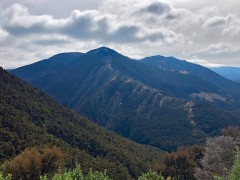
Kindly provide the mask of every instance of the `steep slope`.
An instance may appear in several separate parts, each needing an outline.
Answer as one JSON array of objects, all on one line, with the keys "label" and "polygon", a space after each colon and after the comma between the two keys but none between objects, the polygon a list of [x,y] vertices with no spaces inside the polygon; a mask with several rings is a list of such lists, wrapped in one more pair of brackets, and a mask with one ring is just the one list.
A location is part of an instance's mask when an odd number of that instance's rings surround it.
[{"label": "steep slope", "polygon": [[221,67],[215,67],[209,68],[213,71],[219,74],[224,77],[233,81],[240,82],[240,67],[232,67],[225,66]]},{"label": "steep slope", "polygon": [[151,56],[140,60],[140,62],[151,66],[159,69],[159,71],[165,70],[169,71],[188,75],[196,78],[189,78],[189,84],[192,84],[192,88],[198,84],[200,79],[205,82],[208,82],[211,86],[215,86],[215,88],[210,88],[203,90],[203,89],[197,92],[189,92],[190,96],[186,98],[194,99],[199,98],[197,99],[205,100],[225,109],[239,111],[240,99],[240,84],[231,81],[225,78],[205,67],[172,57],[156,56]]},{"label": "steep slope", "polygon": [[110,175],[116,179],[129,179],[137,177],[141,172],[149,170],[154,161],[161,157],[162,152],[155,148],[151,148],[146,146],[137,144],[114,134],[100,127],[88,120],[81,117],[67,108],[59,105],[41,92],[31,87],[27,84],[19,79],[9,74],[0,68],[0,144],[0,163],[4,160],[12,157],[19,153],[27,147],[49,145],[53,145],[60,146],[67,155],[68,159],[67,164],[69,166],[74,165],[77,161],[86,170],[92,167],[98,170],[102,170],[106,169]]},{"label": "steep slope", "polygon": [[[29,82],[36,87],[43,90],[57,99],[60,99],[62,103],[67,103],[72,96],[77,91],[81,92],[81,96],[83,96],[81,90],[91,95],[89,91],[103,85],[105,81],[107,82],[117,75],[123,77],[130,78],[147,85],[150,87],[158,89],[166,94],[181,98],[189,98],[191,93],[206,92],[204,91],[216,92],[220,89],[214,85],[194,76],[166,70],[159,70],[130,59],[117,53],[117,52],[108,48],[103,47],[98,49],[90,51],[87,53],[76,56],[75,60],[72,60],[72,53],[67,53],[57,55],[47,60],[41,61],[34,64],[19,68],[10,72]],[[227,96],[226,93],[218,92],[222,96]],[[87,89],[82,89],[82,87],[90,87]],[[195,83],[189,83],[194,79]],[[94,88],[88,86],[96,86]]]},{"label": "steep slope", "polygon": [[[240,117],[232,113],[222,111],[208,103],[194,100],[200,95],[208,98],[209,101],[213,101],[225,98],[229,98],[227,92],[219,92],[219,89],[216,85],[206,81],[195,75],[179,73],[153,67],[128,58],[106,47],[102,47],[88,52],[76,58],[71,65],[58,71],[60,72],[53,75],[51,69],[55,68],[52,64],[58,60],[53,58],[13,70],[12,73],[24,79],[36,87],[57,99],[61,103],[68,106],[88,118],[126,137],[141,143],[147,144],[161,148],[165,150],[174,150],[179,146],[190,145],[196,143],[202,143],[207,136],[216,135],[222,127],[239,124]],[[36,72],[35,70],[42,66],[43,63],[48,63],[48,68],[41,68]],[[214,93],[219,93],[214,96],[209,96]],[[208,92],[208,94],[200,94],[203,92]],[[196,98],[192,97],[195,93]],[[64,61],[68,61],[67,57]],[[185,98],[189,100],[180,99]]]}]

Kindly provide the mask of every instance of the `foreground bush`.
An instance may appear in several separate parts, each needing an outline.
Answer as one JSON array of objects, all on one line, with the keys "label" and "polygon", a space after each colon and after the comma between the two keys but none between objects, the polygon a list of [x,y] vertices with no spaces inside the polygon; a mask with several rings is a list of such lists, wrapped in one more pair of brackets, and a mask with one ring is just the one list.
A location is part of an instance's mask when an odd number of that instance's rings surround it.
[{"label": "foreground bush", "polygon": [[[36,148],[27,149],[11,160],[5,161],[2,167],[3,173],[0,170],[0,180],[19,180],[17,179],[26,180],[110,180],[111,178],[107,175],[106,171],[102,172],[98,171],[93,171],[91,168],[87,173],[86,171],[82,172],[80,165],[71,170],[67,169],[64,170],[64,154],[59,148],[55,147],[51,148],[45,147],[41,149],[34,147]],[[163,176],[155,172],[151,171],[143,174],[137,179],[142,180],[164,180]]]},{"label": "foreground bush", "polygon": [[164,177],[161,175],[155,172],[151,171],[149,172],[144,174],[139,177],[138,180],[164,180]]},{"label": "foreground bush", "polygon": [[[92,169],[90,169],[90,170],[86,176],[84,176],[81,170],[80,166],[77,166],[76,168],[72,170],[66,171],[63,173],[56,173],[52,178],[52,180],[110,180],[110,177],[105,173],[107,172],[92,171]],[[47,176],[46,175],[40,178],[42,180],[48,180]]]},{"label": "foreground bush", "polygon": [[[78,165],[75,169],[71,170],[65,170],[64,172],[60,172],[56,173],[51,177],[45,175],[37,177],[35,177],[36,179],[45,180],[111,180],[111,179],[106,173],[106,171],[102,172],[97,171],[93,171],[91,168],[89,171],[86,175],[83,174],[81,169]],[[164,180],[164,178],[162,175],[152,171],[150,171],[148,172],[143,174],[137,179],[140,180]],[[0,180],[10,180],[14,179],[11,174],[9,174],[6,176],[5,177],[1,171],[0,174]],[[25,177],[21,178],[24,179],[25,179]]]},{"label": "foreground bush", "polygon": [[9,174],[5,176],[1,171],[0,174],[0,180],[11,180],[12,179],[12,175],[10,174]]},{"label": "foreground bush", "polygon": [[199,180],[213,179],[214,176],[217,175],[224,177],[228,176],[227,175],[227,171],[231,168],[233,164],[234,156],[235,149],[240,143],[239,139],[236,139],[232,137],[226,136],[218,136],[220,137],[209,138],[208,137],[207,142],[205,147],[204,156],[200,162],[200,167],[196,168],[195,173],[195,178]]},{"label": "foreground bush", "polygon": [[8,174],[8,173],[12,174],[12,179],[33,180],[37,180],[43,174],[51,175],[55,173],[58,169],[63,169],[64,165],[64,155],[62,151],[58,148],[56,147],[51,148],[45,147],[46,148],[39,149],[37,148],[27,149],[13,159],[5,162],[3,166],[4,168],[5,173]]},{"label": "foreground bush", "polygon": [[239,180],[240,178],[240,155],[239,148],[237,148],[237,149],[234,161],[233,160],[233,164],[232,168],[226,173],[228,174],[227,177],[221,176],[215,176],[214,179],[217,180],[226,180],[224,179],[231,180]]}]

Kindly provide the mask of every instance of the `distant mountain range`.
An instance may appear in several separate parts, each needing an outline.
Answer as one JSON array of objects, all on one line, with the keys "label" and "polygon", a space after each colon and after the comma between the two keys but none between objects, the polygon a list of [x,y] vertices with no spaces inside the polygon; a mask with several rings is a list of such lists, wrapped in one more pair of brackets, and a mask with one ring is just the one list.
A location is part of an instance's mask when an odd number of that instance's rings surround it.
[{"label": "distant mountain range", "polygon": [[197,143],[203,143],[206,137],[218,134],[221,128],[231,125],[240,125],[240,115],[231,111],[240,112],[240,84],[228,80],[208,69],[204,67],[170,57],[156,56],[145,58],[141,60],[134,60],[122,55],[115,51],[106,47],[102,47],[85,53],[62,53],[45,60],[26,66],[11,71],[11,73],[25,80],[37,88],[45,92],[49,95],[53,97],[62,104],[71,108],[82,115],[103,126],[137,142],[154,146],[166,150],[174,150],[180,146],[187,146]]},{"label": "distant mountain range", "polygon": [[57,146],[61,148],[66,155],[66,167],[73,167],[79,162],[82,168],[86,172],[91,168],[102,171],[106,169],[108,174],[115,179],[130,179],[138,177],[142,172],[146,172],[153,166],[154,162],[162,157],[162,151],[155,148],[149,147],[135,143],[119,136],[109,131],[82,117],[65,107],[61,106],[50,98],[21,80],[9,74],[1,68],[0,69],[0,128],[0,160],[1,164],[5,160],[14,157],[26,148],[37,146]]},{"label": "distant mountain range", "polygon": [[220,67],[213,67],[210,69],[224,77],[229,79],[233,81],[239,82],[240,84],[240,67],[233,67],[224,66]]}]

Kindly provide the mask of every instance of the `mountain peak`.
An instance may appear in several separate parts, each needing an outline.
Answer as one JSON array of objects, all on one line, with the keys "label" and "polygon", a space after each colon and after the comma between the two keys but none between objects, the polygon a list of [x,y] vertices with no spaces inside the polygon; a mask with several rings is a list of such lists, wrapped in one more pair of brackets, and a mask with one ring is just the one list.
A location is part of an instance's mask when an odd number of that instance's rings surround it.
[{"label": "mountain peak", "polygon": [[111,56],[119,54],[119,53],[114,50],[104,46],[102,47],[88,51],[87,54],[97,55],[104,56]]}]

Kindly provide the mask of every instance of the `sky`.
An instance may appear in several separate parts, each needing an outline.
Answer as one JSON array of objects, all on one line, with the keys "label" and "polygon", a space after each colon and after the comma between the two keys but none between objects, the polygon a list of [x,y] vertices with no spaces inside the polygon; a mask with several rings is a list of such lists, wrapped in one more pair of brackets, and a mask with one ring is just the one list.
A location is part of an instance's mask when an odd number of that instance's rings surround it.
[{"label": "sky", "polygon": [[219,66],[223,65],[232,66],[240,66],[240,0],[130,0],[0,0],[0,66],[4,68],[14,68],[32,63],[40,60],[45,59],[62,52],[85,52],[102,46],[106,46],[113,49],[131,58],[139,59],[147,56],[158,55],[170,56],[207,66]]}]

